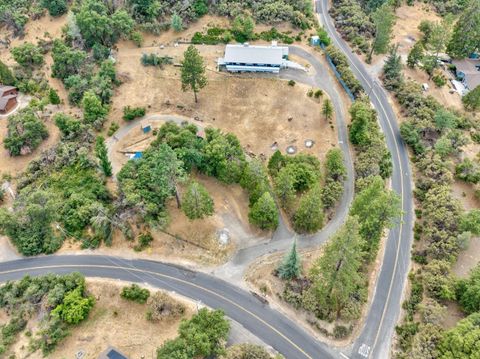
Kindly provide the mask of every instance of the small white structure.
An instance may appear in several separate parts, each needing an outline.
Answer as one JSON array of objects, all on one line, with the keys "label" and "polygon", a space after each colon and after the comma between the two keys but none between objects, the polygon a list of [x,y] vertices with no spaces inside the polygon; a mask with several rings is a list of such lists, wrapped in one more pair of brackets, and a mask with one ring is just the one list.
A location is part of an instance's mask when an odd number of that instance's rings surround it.
[{"label": "small white structure", "polygon": [[230,44],[226,45],[224,57],[218,59],[218,67],[224,67],[231,72],[262,72],[279,73],[280,69],[289,67],[290,62],[288,60],[289,49],[285,46],[277,46],[276,42],[272,42],[272,46],[251,46],[247,43],[234,45]]}]

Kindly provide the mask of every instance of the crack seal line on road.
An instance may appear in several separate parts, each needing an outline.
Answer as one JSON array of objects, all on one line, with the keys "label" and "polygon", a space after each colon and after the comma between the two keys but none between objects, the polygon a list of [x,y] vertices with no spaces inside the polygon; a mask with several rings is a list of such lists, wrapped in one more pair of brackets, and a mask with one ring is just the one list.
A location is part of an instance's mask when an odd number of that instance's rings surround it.
[{"label": "crack seal line on road", "polygon": [[171,276],[142,269],[112,265],[113,266],[107,265],[70,265],[66,264],[64,265],[51,265],[31,267],[27,267],[11,270],[4,271],[0,272],[0,275],[28,271],[47,269],[64,268],[94,268],[119,269],[129,271],[134,271],[155,276],[162,277],[188,285],[197,288],[214,295],[227,302],[235,306],[253,317],[269,328],[284,339],[307,358],[310,359],[315,359],[310,356],[286,336],[274,327],[247,309],[235,302],[214,291],[196,284]]},{"label": "crack seal line on road", "polygon": [[[403,228],[403,220],[401,220],[399,226],[399,234],[397,242],[397,246],[394,266],[387,296],[374,342],[372,346],[372,352],[374,352],[376,346],[379,338],[381,328],[383,325],[388,304],[390,300],[391,294],[393,287],[394,279],[397,269],[400,250],[400,246]],[[400,172],[401,198],[401,205],[403,210],[404,204],[404,194],[403,171],[398,142],[389,119],[389,117],[376,92],[373,83],[372,88],[372,93],[377,99],[380,105],[381,109],[387,120],[388,127],[392,135],[396,149],[397,158]],[[366,83],[370,82],[363,75],[359,68],[351,61],[349,61],[351,66],[353,66],[364,80]],[[332,23],[326,19],[325,24],[331,32],[336,32],[336,28],[332,31]],[[345,50],[339,41],[334,37],[333,37],[338,46]]]}]

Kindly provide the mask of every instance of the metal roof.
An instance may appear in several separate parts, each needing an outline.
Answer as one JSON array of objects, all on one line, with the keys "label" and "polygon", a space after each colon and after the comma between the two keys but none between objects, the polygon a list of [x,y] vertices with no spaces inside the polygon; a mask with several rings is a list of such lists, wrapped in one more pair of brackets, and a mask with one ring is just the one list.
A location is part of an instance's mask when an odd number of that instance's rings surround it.
[{"label": "metal roof", "polygon": [[244,44],[245,45],[232,45],[230,44],[226,46],[224,59],[222,60],[226,63],[234,63],[257,64],[267,64],[280,66],[283,62],[283,56],[288,54],[288,47],[272,46],[252,46]]},{"label": "metal roof", "polygon": [[16,87],[12,86],[4,85],[0,85],[0,93],[2,93],[2,94],[8,91],[12,90],[16,90]]}]

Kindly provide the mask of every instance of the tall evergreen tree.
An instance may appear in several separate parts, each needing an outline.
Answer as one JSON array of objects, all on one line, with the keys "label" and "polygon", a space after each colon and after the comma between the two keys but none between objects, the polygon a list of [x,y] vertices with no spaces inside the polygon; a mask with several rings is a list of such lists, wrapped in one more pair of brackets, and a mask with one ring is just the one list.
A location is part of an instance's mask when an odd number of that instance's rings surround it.
[{"label": "tall evergreen tree", "polygon": [[417,41],[412,48],[409,53],[407,60],[407,66],[411,68],[414,68],[422,59],[424,55],[424,46],[422,42],[421,41]]},{"label": "tall evergreen tree", "polygon": [[278,268],[278,274],[281,279],[285,279],[289,280],[294,279],[299,277],[301,273],[301,260],[296,247],[296,239],[292,246],[291,250],[284,258],[281,264]]},{"label": "tall evergreen tree", "polygon": [[171,18],[171,27],[172,27],[174,31],[178,32],[183,30],[183,22],[181,17],[176,13],[174,13]]},{"label": "tall evergreen tree", "polygon": [[452,37],[447,47],[447,51],[451,56],[459,58],[470,56],[473,53],[480,50],[480,1],[476,0],[470,0],[465,8],[465,9],[457,22],[454,28]]},{"label": "tall evergreen tree", "polygon": [[52,88],[50,88],[49,93],[49,100],[51,104],[55,105],[59,105],[61,102],[60,98],[57,92]]},{"label": "tall evergreen tree", "polygon": [[392,191],[385,189],[384,180],[378,176],[373,178],[370,184],[358,194],[352,204],[351,211],[351,215],[357,216],[360,223],[360,233],[362,237],[366,242],[365,250],[371,255],[370,260],[376,254],[376,250],[385,226],[393,226],[395,220],[399,217],[401,211],[400,206],[400,199],[398,195]]},{"label": "tall evergreen tree", "polygon": [[431,24],[431,32],[429,36],[428,41],[426,44],[426,48],[431,54],[423,59],[424,67],[425,71],[432,77],[434,71],[438,66],[439,54],[445,51],[447,45],[449,41],[451,36],[451,32],[452,22],[451,17],[446,16],[442,21]]},{"label": "tall evergreen tree", "polygon": [[312,300],[305,304],[316,312],[321,318],[336,319],[340,317],[343,309],[348,306],[353,308],[353,303],[358,297],[362,287],[365,285],[365,279],[361,271],[363,259],[363,241],[359,233],[359,225],[356,217],[349,217],[344,225],[327,244],[323,255],[315,262],[310,271],[309,278],[313,283],[309,290],[309,296]]},{"label": "tall evergreen tree", "polygon": [[322,106],[322,113],[327,121],[332,119],[334,111],[332,103],[330,99],[325,99]]},{"label": "tall evergreen tree", "polygon": [[196,48],[191,44],[187,49],[184,54],[184,58],[182,62],[181,77],[182,87],[182,91],[186,91],[190,89],[194,92],[195,102],[198,102],[197,94],[200,90],[206,86],[207,82],[207,78],[205,74],[205,67],[203,59]]},{"label": "tall evergreen tree", "polygon": [[186,216],[190,219],[200,219],[213,214],[214,212],[214,203],[204,186],[203,186],[197,182],[192,182],[187,189],[183,197],[182,205],[182,209]]},{"label": "tall evergreen tree", "polygon": [[110,177],[112,174],[112,167],[110,162],[108,158],[108,152],[106,147],[104,138],[102,136],[98,136],[96,140],[95,149],[96,154],[98,159],[99,159],[100,165],[105,175],[105,176]]},{"label": "tall evergreen tree", "polygon": [[367,58],[367,62],[371,62],[372,57],[373,53],[379,54],[383,54],[387,52],[392,36],[392,32],[396,17],[390,4],[387,2],[381,6],[376,9],[372,14],[372,18],[375,25],[375,37],[373,41],[371,50]]},{"label": "tall evergreen tree", "polygon": [[402,65],[401,58],[397,51],[398,49],[398,45],[392,47],[383,68],[384,75],[385,79],[384,84],[388,90],[393,90],[398,88],[401,84],[403,80],[402,71]]}]

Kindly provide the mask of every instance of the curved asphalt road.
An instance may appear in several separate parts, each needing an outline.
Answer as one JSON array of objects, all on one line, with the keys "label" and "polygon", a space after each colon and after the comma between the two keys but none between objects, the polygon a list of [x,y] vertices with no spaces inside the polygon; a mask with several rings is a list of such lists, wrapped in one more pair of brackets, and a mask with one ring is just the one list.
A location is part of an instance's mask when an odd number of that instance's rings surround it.
[{"label": "curved asphalt road", "polygon": [[317,0],[315,4],[318,15],[325,28],[337,47],[342,50],[348,59],[352,70],[369,95],[371,101],[379,114],[379,121],[386,138],[387,145],[391,153],[393,164],[392,187],[401,197],[403,213],[400,224],[390,231],[386,245],[382,266],[376,287],[372,304],[361,333],[353,347],[351,358],[370,358],[381,359],[389,357],[392,335],[400,311],[402,295],[410,263],[410,253],[413,236],[413,203],[411,177],[407,147],[401,138],[395,114],[388,100],[387,93],[379,84],[337,32],[328,14],[328,0]]},{"label": "curved asphalt road", "polygon": [[97,277],[119,279],[132,282],[146,283],[197,300],[210,307],[223,309],[227,316],[241,324],[249,331],[289,359],[325,359],[338,358],[340,354],[314,338],[303,329],[285,316],[272,309],[247,292],[233,285],[212,276],[192,271],[179,267],[146,260],[130,260],[114,257],[90,255],[72,256],[55,255],[24,259],[0,263],[0,281],[17,280],[28,274],[33,276],[45,274],[51,272],[62,274],[78,271],[89,277]]}]

